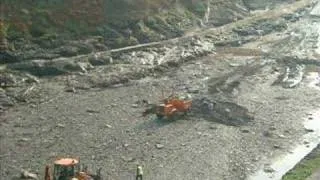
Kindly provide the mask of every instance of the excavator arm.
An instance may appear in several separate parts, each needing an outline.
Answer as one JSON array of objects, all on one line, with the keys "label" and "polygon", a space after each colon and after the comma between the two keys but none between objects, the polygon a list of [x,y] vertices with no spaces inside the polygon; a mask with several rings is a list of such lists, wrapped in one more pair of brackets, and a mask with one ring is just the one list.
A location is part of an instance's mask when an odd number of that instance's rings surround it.
[{"label": "excavator arm", "polygon": [[45,170],[45,180],[51,180],[51,176],[50,169],[49,165],[46,165]]}]

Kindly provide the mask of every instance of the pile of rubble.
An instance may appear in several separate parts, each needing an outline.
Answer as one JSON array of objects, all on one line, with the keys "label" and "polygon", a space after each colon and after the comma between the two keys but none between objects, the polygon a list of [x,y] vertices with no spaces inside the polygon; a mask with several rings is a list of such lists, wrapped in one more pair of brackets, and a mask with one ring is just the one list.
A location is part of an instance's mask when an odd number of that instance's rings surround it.
[{"label": "pile of rubble", "polygon": [[202,98],[194,99],[192,103],[191,114],[198,117],[203,118],[207,120],[213,121],[228,125],[237,126],[243,125],[253,120],[253,115],[249,112],[247,108],[243,107],[232,102],[226,102],[214,100],[213,100],[206,97]]}]

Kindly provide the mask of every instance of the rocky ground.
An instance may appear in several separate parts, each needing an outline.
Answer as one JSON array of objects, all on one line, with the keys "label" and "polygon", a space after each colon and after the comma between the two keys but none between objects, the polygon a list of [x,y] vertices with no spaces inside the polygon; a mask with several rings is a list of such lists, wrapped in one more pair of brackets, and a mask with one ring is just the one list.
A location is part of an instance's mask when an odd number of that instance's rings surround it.
[{"label": "rocky ground", "polygon": [[[15,63],[2,67],[7,73],[2,76],[3,88],[1,92],[1,107],[6,110],[1,114],[0,137],[1,176],[10,180],[19,172],[13,167],[28,169],[43,176],[44,165],[51,162],[57,156],[78,156],[93,169],[102,166],[105,179],[129,179],[134,177],[136,164],[143,164],[146,179],[226,179],[230,180],[243,179],[260,167],[272,172],[268,165],[270,158],[288,152],[291,147],[300,142],[299,138],[308,131],[303,128],[302,122],[310,110],[319,108],[320,92],[306,86],[305,76],[310,72],[319,72],[319,17],[308,15],[312,8],[311,1],[304,0],[285,5],[271,12],[266,11],[220,28],[206,30],[201,33],[195,32],[185,37],[149,46],[139,46],[118,51],[116,50],[69,58],[60,58],[49,61],[32,61]],[[191,113],[187,116],[172,122],[157,119],[153,116],[142,117],[142,112],[148,107],[142,102],[157,103],[160,99],[163,91],[168,95],[173,91],[177,93],[187,93],[193,97],[194,103]],[[34,75],[43,77],[37,79]]]}]

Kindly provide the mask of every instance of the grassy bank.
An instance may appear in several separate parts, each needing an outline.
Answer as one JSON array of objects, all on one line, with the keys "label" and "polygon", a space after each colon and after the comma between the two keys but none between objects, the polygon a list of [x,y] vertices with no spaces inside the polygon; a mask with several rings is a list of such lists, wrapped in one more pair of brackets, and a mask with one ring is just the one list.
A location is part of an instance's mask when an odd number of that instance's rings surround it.
[{"label": "grassy bank", "polygon": [[319,170],[320,166],[320,146],[318,146],[315,150],[297,165],[296,166],[296,167],[287,173],[283,178],[283,180],[304,180],[308,178],[310,176],[317,170]]}]

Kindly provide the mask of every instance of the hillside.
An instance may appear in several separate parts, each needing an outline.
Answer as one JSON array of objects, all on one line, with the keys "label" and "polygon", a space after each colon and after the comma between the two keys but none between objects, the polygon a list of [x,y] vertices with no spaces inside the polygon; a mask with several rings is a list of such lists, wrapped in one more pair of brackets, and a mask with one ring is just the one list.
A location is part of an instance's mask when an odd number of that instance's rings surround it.
[{"label": "hillside", "polygon": [[[43,179],[46,165],[53,165],[58,157],[71,157],[80,158],[82,167],[88,167],[89,172],[101,174],[103,179],[135,179],[137,164],[143,167],[144,179],[162,180],[167,179],[181,179],[185,180],[204,179],[244,180],[279,179],[305,155],[320,142],[320,80],[320,10],[320,2],[316,0],[279,1],[241,0],[172,1],[104,0],[99,1],[37,0],[6,0],[1,7],[2,16],[0,38],[0,178],[14,180],[27,179],[26,174],[38,175],[39,179]],[[169,115],[158,119],[163,102],[169,107],[176,107],[164,98],[186,97],[193,102],[187,113],[172,110]]]},{"label": "hillside", "polygon": [[[230,0],[223,1],[219,0],[116,0],[63,0],[26,0],[22,1],[16,0],[8,0],[1,4],[2,17],[1,22],[2,22],[1,29],[8,25],[9,27],[5,35],[9,42],[9,49],[15,50],[22,49],[26,49],[20,45],[31,42],[29,40],[43,48],[48,49],[57,47],[67,43],[62,40],[83,39],[90,37],[98,37],[101,44],[93,49],[117,48],[141,43],[145,43],[167,39],[183,35],[187,31],[192,31],[192,29],[208,25],[219,26],[242,18],[248,14],[250,9],[264,8],[276,1]],[[92,50],[92,48],[88,48],[82,54]]]}]

